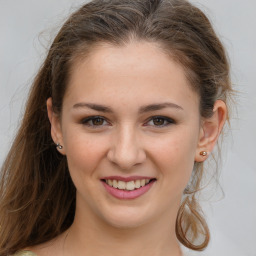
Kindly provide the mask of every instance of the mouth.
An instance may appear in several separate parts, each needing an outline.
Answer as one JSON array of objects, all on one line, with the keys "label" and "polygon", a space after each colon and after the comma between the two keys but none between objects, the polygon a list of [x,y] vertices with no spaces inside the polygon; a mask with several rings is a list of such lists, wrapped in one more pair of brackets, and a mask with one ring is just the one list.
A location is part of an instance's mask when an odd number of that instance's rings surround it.
[{"label": "mouth", "polygon": [[131,191],[135,190],[140,189],[140,188],[145,186],[152,182],[156,181],[156,179],[154,178],[152,179],[139,179],[127,181],[127,182],[122,180],[114,179],[102,179],[103,183],[104,182],[111,187],[121,190]]},{"label": "mouth", "polygon": [[114,176],[116,177],[107,177],[100,180],[108,193],[116,198],[121,199],[133,199],[137,198],[141,196],[151,189],[151,188],[156,181],[156,178],[142,177],[130,177],[128,178],[120,177]]}]

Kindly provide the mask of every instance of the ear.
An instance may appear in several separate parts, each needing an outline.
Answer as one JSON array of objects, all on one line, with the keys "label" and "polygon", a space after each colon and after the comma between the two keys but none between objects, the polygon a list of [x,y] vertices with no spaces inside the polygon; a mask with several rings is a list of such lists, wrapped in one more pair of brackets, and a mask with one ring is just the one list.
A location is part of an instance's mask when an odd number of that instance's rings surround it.
[{"label": "ear", "polygon": [[[226,120],[227,114],[227,108],[225,103],[221,100],[217,100],[214,105],[213,111],[213,115],[209,118],[204,118],[206,119],[202,120],[202,124],[200,130],[199,139],[196,152],[195,159],[196,162],[201,162],[205,160],[214,147],[217,142],[218,138]],[[201,152],[206,152],[207,154],[206,155]]]},{"label": "ear", "polygon": [[[52,98],[48,98],[46,103],[47,107],[47,111],[49,120],[51,124],[51,136],[55,144],[59,143],[62,147],[63,145],[63,139],[61,125],[60,119],[58,115],[53,111],[52,102]],[[64,147],[61,149],[57,147],[57,149],[61,154],[65,155],[65,149]]]}]

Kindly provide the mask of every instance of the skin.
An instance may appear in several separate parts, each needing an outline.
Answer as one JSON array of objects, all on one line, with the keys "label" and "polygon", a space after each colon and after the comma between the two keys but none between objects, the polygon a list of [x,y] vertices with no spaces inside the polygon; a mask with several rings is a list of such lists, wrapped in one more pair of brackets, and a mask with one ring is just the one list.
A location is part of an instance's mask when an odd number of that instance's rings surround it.
[{"label": "skin", "polygon": [[[77,205],[74,223],[67,232],[46,244],[32,248],[39,256],[48,255],[124,255],[175,256],[182,255],[175,234],[175,222],[183,191],[189,181],[194,163],[203,161],[208,157],[200,155],[201,151],[211,152],[222,128],[226,115],[226,105],[221,101],[215,101],[214,114],[210,119],[202,119],[199,112],[199,96],[192,90],[182,67],[164,54],[156,44],[144,42],[131,42],[125,46],[119,47],[106,44],[97,47],[87,58],[75,63],[67,91],[64,97],[61,118],[53,112],[51,98],[47,102],[48,113],[52,128],[52,139],[64,147],[58,151],[67,157],[70,173],[77,190]],[[115,198],[108,193],[101,182],[102,177],[114,175],[125,177],[137,175],[154,177],[156,181],[145,194],[135,199],[125,200]],[[145,106],[170,102],[170,105],[157,110],[138,111]],[[111,113],[89,108],[85,103],[104,105],[111,109]],[[85,123],[85,119],[90,116],[100,116],[100,119]]]}]

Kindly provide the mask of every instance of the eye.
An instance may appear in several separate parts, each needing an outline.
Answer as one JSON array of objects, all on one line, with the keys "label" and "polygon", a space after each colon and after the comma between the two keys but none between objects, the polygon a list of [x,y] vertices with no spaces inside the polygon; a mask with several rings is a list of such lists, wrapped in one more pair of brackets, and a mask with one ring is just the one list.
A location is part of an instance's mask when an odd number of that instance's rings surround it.
[{"label": "eye", "polygon": [[109,124],[105,119],[104,117],[98,116],[92,116],[87,118],[86,118],[82,120],[82,124],[90,127],[96,127],[94,128],[104,126]]},{"label": "eye", "polygon": [[146,126],[154,126],[159,128],[160,127],[165,127],[171,124],[175,124],[175,121],[172,119],[167,117],[161,116],[156,116],[152,117],[147,123]]}]

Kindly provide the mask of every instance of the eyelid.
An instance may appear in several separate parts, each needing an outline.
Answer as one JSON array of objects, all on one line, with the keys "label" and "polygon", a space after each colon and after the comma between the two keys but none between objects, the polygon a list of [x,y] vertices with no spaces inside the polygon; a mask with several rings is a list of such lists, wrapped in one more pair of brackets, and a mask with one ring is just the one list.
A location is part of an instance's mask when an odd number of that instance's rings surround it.
[{"label": "eyelid", "polygon": [[171,118],[165,116],[161,116],[157,115],[159,116],[153,116],[148,119],[146,123],[147,123],[154,120],[155,119],[160,118],[158,119],[163,119],[163,120],[168,122],[167,124],[159,125],[142,125],[145,126],[152,126],[158,128],[166,127],[173,124],[176,124],[176,121]]},{"label": "eyelid", "polygon": [[[168,125],[176,124],[176,121],[169,117],[157,115],[158,116],[151,116],[151,117],[147,119],[146,123],[143,124],[143,126],[151,126],[156,128],[160,128],[170,126]],[[82,119],[81,122],[84,125],[93,128],[101,128],[105,126],[107,125],[105,124],[99,125],[87,124],[91,121],[97,119],[102,119],[103,121],[108,123],[107,126],[111,125],[108,119],[102,116],[96,115],[92,115],[94,116],[89,116],[85,118]],[[165,123],[166,124],[160,125],[147,125],[149,122],[154,120],[155,119],[163,119]]]},{"label": "eyelid", "polygon": [[89,127],[96,128],[100,128],[106,125],[90,125],[88,124],[90,120],[91,121],[97,119],[103,119],[103,121],[106,121],[109,125],[109,122],[105,117],[97,115],[95,116],[94,114],[93,116],[89,116],[85,118],[84,117],[81,121],[82,124],[87,126]]}]

